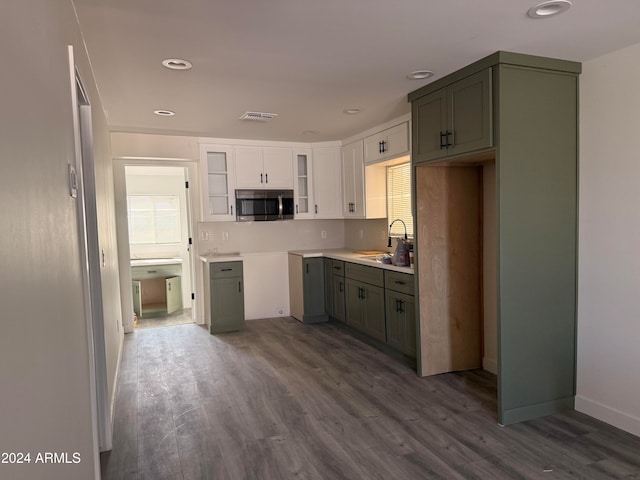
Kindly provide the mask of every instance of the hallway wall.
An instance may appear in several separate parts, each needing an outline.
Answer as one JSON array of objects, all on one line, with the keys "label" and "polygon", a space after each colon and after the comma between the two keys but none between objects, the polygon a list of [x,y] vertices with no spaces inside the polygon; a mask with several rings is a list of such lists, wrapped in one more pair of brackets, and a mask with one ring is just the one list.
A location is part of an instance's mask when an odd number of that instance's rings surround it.
[{"label": "hallway wall", "polygon": [[[0,9],[0,53],[9,66],[0,72],[2,113],[0,117],[0,163],[2,167],[0,178],[0,220],[3,230],[0,240],[2,260],[2,333],[0,337],[0,426],[0,452],[31,452],[32,463],[20,465],[0,464],[0,479],[54,480],[76,478],[91,479],[100,471],[92,418],[88,337],[83,304],[80,247],[76,218],[78,204],[69,194],[68,164],[75,162],[70,79],[67,45],[73,45],[77,64],[92,105],[96,170],[99,246],[104,252],[104,264],[101,269],[106,329],[107,364],[110,395],[114,392],[116,367],[122,341],[113,210],[113,183],[111,174],[109,138],[104,115],[71,0],[3,0]],[[80,463],[46,464],[34,462],[37,452],[66,453],[71,461],[78,452]]]}]

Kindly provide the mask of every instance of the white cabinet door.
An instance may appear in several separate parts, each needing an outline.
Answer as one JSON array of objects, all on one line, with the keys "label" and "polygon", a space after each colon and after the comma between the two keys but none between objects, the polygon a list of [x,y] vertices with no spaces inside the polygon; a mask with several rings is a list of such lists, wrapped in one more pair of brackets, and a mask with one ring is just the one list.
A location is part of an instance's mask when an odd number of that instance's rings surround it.
[{"label": "white cabinet door", "polygon": [[236,188],[241,189],[257,189],[264,188],[265,182],[263,167],[263,152],[261,147],[245,146],[236,146],[234,149],[236,173]]},{"label": "white cabinet door", "polygon": [[235,221],[234,207],[235,197],[235,173],[232,148],[228,146],[212,145],[200,145],[200,172],[202,191],[202,221]]},{"label": "white cabinet door", "polygon": [[363,140],[359,140],[342,147],[343,190],[343,214],[345,218],[365,218],[364,172],[363,151]]},{"label": "white cabinet door", "polygon": [[314,218],[321,219],[332,219],[343,218],[342,207],[342,183],[340,180],[342,176],[342,163],[340,147],[327,147],[317,148],[313,150],[312,174],[313,176],[313,208]]},{"label": "white cabinet door", "polygon": [[293,149],[289,148],[273,147],[266,147],[262,149],[263,163],[263,171],[265,178],[263,188],[274,189],[294,189],[293,158]]},{"label": "white cabinet door", "polygon": [[365,138],[364,145],[364,158],[365,164],[368,164],[409,154],[409,131],[408,122],[404,122],[400,124]]},{"label": "white cabinet door", "polygon": [[294,150],[294,175],[295,179],[294,192],[294,219],[310,219],[314,218],[313,200],[315,193],[313,183],[315,173],[313,167],[311,152],[309,149]]}]

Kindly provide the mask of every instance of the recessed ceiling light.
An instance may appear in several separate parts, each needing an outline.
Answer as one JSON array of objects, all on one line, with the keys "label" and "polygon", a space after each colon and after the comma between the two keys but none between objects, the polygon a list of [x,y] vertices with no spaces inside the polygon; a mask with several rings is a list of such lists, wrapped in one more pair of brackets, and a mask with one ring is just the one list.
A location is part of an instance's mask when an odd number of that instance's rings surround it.
[{"label": "recessed ceiling light", "polygon": [[351,115],[360,113],[361,110],[357,108],[348,108],[350,109],[345,109],[344,108],[343,113]]},{"label": "recessed ceiling light", "polygon": [[527,13],[528,16],[535,19],[544,18],[548,18],[552,16],[557,15],[566,11],[572,6],[571,2],[567,0],[553,0],[541,3],[529,9]]},{"label": "recessed ceiling light", "polygon": [[433,76],[434,72],[427,70],[418,70],[413,72],[408,75],[407,76],[408,79],[416,80],[420,80],[429,78]]},{"label": "recessed ceiling light", "polygon": [[175,115],[175,112],[170,110],[160,109],[159,110],[155,110],[153,113],[160,116],[166,116],[166,117]]},{"label": "recessed ceiling light", "polygon": [[305,135],[314,135],[318,133],[318,131],[314,130],[308,130],[301,132]]},{"label": "recessed ceiling light", "polygon": [[169,69],[178,70],[188,70],[192,68],[192,64],[188,61],[183,59],[174,58],[170,58],[162,61],[162,65]]}]

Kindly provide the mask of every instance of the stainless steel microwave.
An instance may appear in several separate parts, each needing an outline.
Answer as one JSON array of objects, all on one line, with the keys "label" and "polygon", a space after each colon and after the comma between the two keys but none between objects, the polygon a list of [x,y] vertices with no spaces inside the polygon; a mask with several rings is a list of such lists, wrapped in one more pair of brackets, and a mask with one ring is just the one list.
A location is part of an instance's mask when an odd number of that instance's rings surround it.
[{"label": "stainless steel microwave", "polygon": [[236,221],[270,221],[294,219],[294,199],[293,190],[236,190]]}]

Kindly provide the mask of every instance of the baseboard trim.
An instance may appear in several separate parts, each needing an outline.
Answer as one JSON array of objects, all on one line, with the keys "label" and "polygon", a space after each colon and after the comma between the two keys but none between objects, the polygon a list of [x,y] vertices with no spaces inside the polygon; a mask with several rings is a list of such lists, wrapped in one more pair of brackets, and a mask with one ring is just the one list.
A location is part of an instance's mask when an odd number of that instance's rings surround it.
[{"label": "baseboard trim", "polygon": [[497,360],[484,357],[482,361],[483,369],[487,371],[496,375],[497,375],[498,369],[497,364]]},{"label": "baseboard trim", "polygon": [[595,418],[611,425],[634,435],[640,437],[640,418],[634,416],[603,404],[578,395],[576,396],[575,409],[580,412]]},{"label": "baseboard trim", "polygon": [[571,396],[537,404],[510,409],[503,412],[499,422],[502,426],[525,421],[565,411],[574,409],[574,397]]}]

